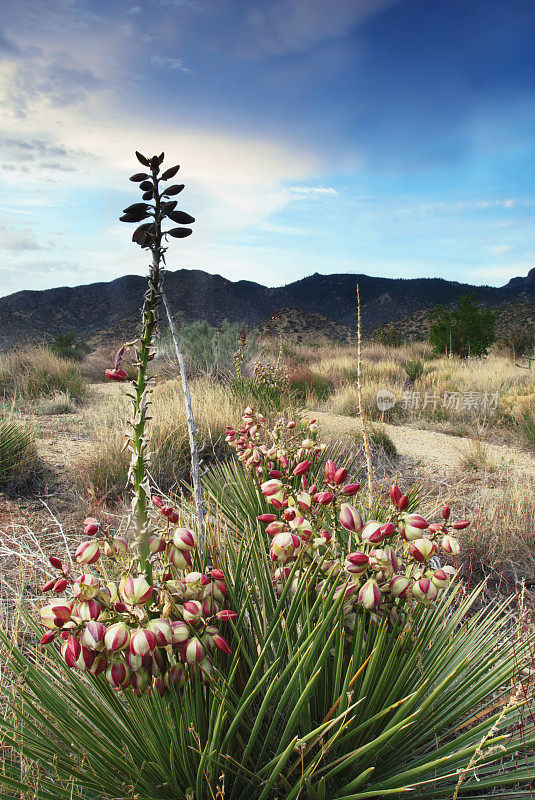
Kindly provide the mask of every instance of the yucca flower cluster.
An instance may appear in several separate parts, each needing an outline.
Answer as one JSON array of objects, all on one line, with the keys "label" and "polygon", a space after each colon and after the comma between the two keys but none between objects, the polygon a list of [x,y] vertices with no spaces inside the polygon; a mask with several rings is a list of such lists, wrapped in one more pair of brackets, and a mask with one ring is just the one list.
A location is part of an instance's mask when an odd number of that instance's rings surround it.
[{"label": "yucca flower cluster", "polygon": [[336,584],[334,597],[344,594],[344,608],[349,626],[354,625],[355,614],[364,610],[372,612],[384,607],[394,613],[406,602],[433,603],[440,590],[447,587],[456,571],[452,565],[441,565],[438,556],[458,556],[461,546],[452,533],[470,525],[466,519],[450,523],[450,509],[444,506],[440,523],[430,523],[421,515],[407,510],[411,501],[396,485],[391,486],[388,520],[363,519],[357,500],[361,485],[349,480],[348,469],[322,457],[326,446],[316,442],[317,426],[314,420],[305,425],[281,418],[270,431],[264,416],[248,406],[238,430],[227,429],[227,441],[236,451],[238,460],[259,479],[261,493],[274,510],[258,517],[271,539],[270,557],[274,564],[273,580],[276,590],[281,594],[287,581],[292,580],[291,590],[296,590],[304,573],[320,575],[314,579],[316,592]]},{"label": "yucca flower cluster", "polygon": [[57,638],[63,640],[61,653],[69,666],[92,675],[104,673],[107,680],[114,688],[131,686],[137,694],[155,689],[162,694],[172,685],[181,687],[188,677],[208,681],[212,672],[214,653],[219,650],[228,655],[232,650],[218,627],[221,622],[236,619],[237,613],[225,607],[228,593],[224,575],[220,568],[201,572],[193,570],[197,538],[193,531],[179,526],[179,514],[158,497],[153,495],[154,519],[149,540],[151,581],[139,569],[136,554],[123,537],[112,535],[107,526],[95,518],[87,518],[84,522],[85,539],[74,553],[81,572],[74,574],[58,557],[50,556],[50,564],[59,573],[43,586],[43,591],[58,595],[41,609],[41,623],[47,630],[40,642],[46,644]]}]

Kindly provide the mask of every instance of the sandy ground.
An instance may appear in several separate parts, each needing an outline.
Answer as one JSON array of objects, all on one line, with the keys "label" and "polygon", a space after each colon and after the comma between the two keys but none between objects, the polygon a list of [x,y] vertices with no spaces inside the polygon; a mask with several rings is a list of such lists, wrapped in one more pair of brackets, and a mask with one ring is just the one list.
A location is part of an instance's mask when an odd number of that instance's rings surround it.
[{"label": "sandy ground", "polygon": [[[395,426],[386,423],[382,426],[394,442],[399,456],[424,465],[431,470],[437,470],[443,474],[455,471],[458,467],[463,454],[470,446],[470,441],[446,434],[404,426]],[[510,446],[484,443],[490,460],[495,463],[496,467],[521,472],[535,477],[535,458],[528,453]],[[330,435],[349,435],[360,436],[360,423],[358,419],[324,412],[308,412],[306,417],[315,417],[323,430]]]}]

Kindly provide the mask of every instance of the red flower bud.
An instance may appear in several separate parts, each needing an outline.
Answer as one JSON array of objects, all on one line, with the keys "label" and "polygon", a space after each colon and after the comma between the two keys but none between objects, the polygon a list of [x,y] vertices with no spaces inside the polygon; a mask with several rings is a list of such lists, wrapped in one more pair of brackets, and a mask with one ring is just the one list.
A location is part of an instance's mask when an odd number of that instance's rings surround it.
[{"label": "red flower bud", "polygon": [[470,525],[470,521],[466,520],[459,520],[461,521],[454,522],[452,526],[454,530],[460,530],[464,529]]},{"label": "red flower bud", "polygon": [[296,512],[294,508],[289,508],[285,510],[283,515],[285,520],[288,521],[294,520],[296,516]]},{"label": "red flower bud", "polygon": [[97,534],[99,530],[99,524],[93,522],[88,524],[84,525],[84,535],[89,536],[93,536]]},{"label": "red flower bud", "polygon": [[66,644],[63,650],[63,656],[66,662],[70,667],[74,667],[75,663],[79,657],[81,652],[81,645],[79,641],[75,636],[71,635],[68,639]]},{"label": "red flower bud", "polygon": [[257,520],[263,523],[268,524],[273,522],[276,520],[276,516],[273,514],[267,514],[267,513],[261,515],[257,517]]},{"label": "red flower bud", "polygon": [[42,588],[43,593],[51,590],[55,584],[57,582],[55,578],[53,578],[45,583]]},{"label": "red flower bud", "polygon": [[401,511],[405,510],[408,506],[409,502],[409,499],[407,495],[402,495],[399,500],[398,503],[398,507],[400,511]]},{"label": "red flower bud", "polygon": [[344,487],[342,489],[342,494],[346,495],[347,496],[352,496],[356,494],[359,490],[361,486],[361,484],[357,483],[355,484],[348,484]]},{"label": "red flower bud", "polygon": [[309,460],[304,460],[297,465],[294,469],[292,474],[295,476],[300,476],[304,474],[310,469],[311,463]]},{"label": "red flower bud", "polygon": [[230,646],[224,637],[216,633],[213,637],[213,641],[216,647],[226,654],[231,654],[231,650]]},{"label": "red flower bud", "polygon": [[323,505],[327,505],[331,503],[334,499],[334,495],[329,492],[320,492],[315,494],[313,498],[314,502]]},{"label": "red flower bud", "polygon": [[60,578],[62,579],[57,580],[54,585],[53,590],[56,593],[60,593],[64,591],[67,586],[67,580],[64,578]]},{"label": "red flower bud", "polygon": [[216,568],[214,569],[213,569],[211,574],[214,579],[219,580],[224,580],[224,574],[222,570],[217,568]]},{"label": "red flower bud", "polygon": [[46,632],[40,640],[40,644],[43,645],[47,644],[53,640],[56,636],[56,632],[51,630]]},{"label": "red flower bud", "polygon": [[300,484],[302,489],[305,490],[308,488],[308,483],[307,479],[305,475],[304,474],[301,478]]},{"label": "red flower bud", "polygon": [[449,517],[451,512],[449,507],[447,506],[445,506],[442,510],[442,516],[444,520],[448,520]]},{"label": "red flower bud", "polygon": [[334,481],[333,481],[335,485],[339,485],[345,481],[347,477],[348,472],[346,468],[342,467],[336,471],[334,477]]},{"label": "red flower bud", "polygon": [[229,609],[225,609],[220,611],[216,615],[217,619],[222,621],[233,620],[237,619],[238,615],[235,611]]},{"label": "red flower bud", "polygon": [[333,461],[329,459],[326,461],[324,469],[326,478],[329,482],[333,482],[336,474],[336,467]]},{"label": "red flower bud", "polygon": [[50,556],[49,559],[51,566],[57,569],[62,569],[62,563],[60,559],[54,556]]},{"label": "red flower bud", "polygon": [[392,485],[390,488],[390,497],[391,501],[394,505],[398,505],[401,497],[401,492],[398,487],[397,485]]},{"label": "red flower bud", "polygon": [[277,470],[270,470],[268,474],[270,478],[279,479],[281,479],[283,476],[281,472]]},{"label": "red flower bud", "polygon": [[173,510],[169,516],[169,520],[171,524],[178,524],[179,520],[179,516],[177,512]]},{"label": "red flower bud", "polygon": [[154,506],[155,506],[161,509],[163,507],[163,503],[162,499],[158,496],[157,495],[153,495],[151,499]]}]

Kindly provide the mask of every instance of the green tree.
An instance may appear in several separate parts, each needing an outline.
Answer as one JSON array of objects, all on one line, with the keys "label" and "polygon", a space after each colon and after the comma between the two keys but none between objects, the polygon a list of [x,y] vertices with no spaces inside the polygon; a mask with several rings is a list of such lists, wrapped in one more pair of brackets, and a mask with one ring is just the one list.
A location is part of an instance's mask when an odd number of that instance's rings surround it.
[{"label": "green tree", "polygon": [[437,353],[452,353],[464,358],[471,356],[479,356],[487,354],[489,348],[495,339],[495,320],[498,312],[478,307],[473,294],[459,297],[456,309],[446,309],[442,306],[437,306],[430,314],[431,323],[429,339]]}]

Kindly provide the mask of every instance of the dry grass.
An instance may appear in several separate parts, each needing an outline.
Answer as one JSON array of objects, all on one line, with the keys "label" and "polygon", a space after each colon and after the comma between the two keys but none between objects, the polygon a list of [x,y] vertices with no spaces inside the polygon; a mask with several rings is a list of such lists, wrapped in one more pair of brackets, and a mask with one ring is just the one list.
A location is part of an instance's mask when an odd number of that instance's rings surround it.
[{"label": "dry grass", "polygon": [[[124,392],[119,395],[111,395],[88,415],[88,426],[96,441],[93,454],[77,465],[76,471],[80,487],[89,488],[98,497],[112,501],[124,496],[129,458],[128,452],[123,451],[125,422],[129,413],[129,400]],[[153,418],[149,426],[149,446],[151,453],[151,473],[156,484],[166,491],[190,478],[190,457],[189,442],[181,383],[177,379],[159,384],[152,397],[151,410]],[[191,382],[191,393],[202,463],[206,465],[227,451],[224,441],[225,426],[239,418],[242,412],[241,405],[228,386],[204,378]]]},{"label": "dry grass", "polygon": [[59,358],[52,353],[46,346],[29,346],[5,355],[0,356],[0,395],[13,398],[17,401],[31,401],[45,397],[53,396],[59,392],[68,393],[72,400],[79,401],[83,399],[86,393],[86,382],[79,367],[67,360]]}]

